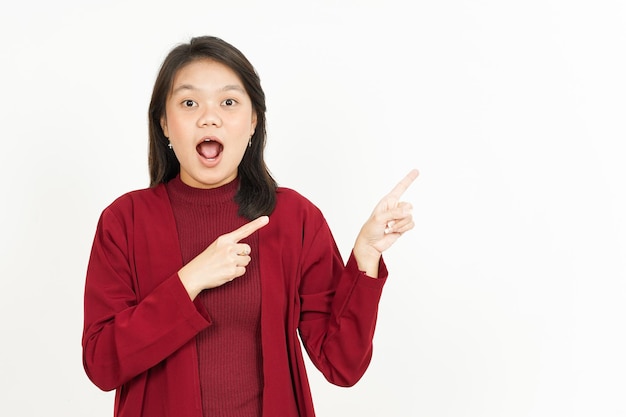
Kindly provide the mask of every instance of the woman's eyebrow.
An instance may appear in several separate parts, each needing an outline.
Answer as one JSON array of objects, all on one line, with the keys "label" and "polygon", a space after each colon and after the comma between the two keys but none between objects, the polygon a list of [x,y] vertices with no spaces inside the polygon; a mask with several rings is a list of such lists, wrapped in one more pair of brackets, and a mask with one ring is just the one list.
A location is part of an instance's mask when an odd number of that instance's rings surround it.
[{"label": "woman's eyebrow", "polygon": [[[200,89],[190,84],[181,84],[172,90],[172,94],[175,94],[181,91],[189,91],[200,90]],[[239,85],[233,84],[229,84],[231,85],[226,85],[218,90],[219,91],[234,91],[232,90],[238,91],[242,93],[246,93],[243,87]]]},{"label": "woman's eyebrow", "polygon": [[222,88],[221,91],[228,91],[235,90],[241,92],[241,93],[245,93],[245,91],[243,87],[239,85],[233,84],[235,85],[227,85]]},{"label": "woman's eyebrow", "polygon": [[178,86],[172,90],[172,94],[179,93],[177,92],[188,90],[198,90],[193,85],[187,84],[183,84]]}]

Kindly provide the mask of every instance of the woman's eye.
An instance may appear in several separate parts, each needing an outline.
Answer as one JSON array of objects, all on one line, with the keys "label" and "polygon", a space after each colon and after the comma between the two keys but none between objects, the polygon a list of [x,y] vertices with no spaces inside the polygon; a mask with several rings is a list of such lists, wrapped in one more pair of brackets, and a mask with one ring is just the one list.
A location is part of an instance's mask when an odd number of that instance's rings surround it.
[{"label": "woman's eye", "polygon": [[192,100],[184,100],[182,103],[184,107],[191,107],[195,106],[195,102]]},{"label": "woman's eye", "polygon": [[232,99],[227,99],[223,101],[223,104],[226,106],[232,106],[236,104],[236,101]]}]

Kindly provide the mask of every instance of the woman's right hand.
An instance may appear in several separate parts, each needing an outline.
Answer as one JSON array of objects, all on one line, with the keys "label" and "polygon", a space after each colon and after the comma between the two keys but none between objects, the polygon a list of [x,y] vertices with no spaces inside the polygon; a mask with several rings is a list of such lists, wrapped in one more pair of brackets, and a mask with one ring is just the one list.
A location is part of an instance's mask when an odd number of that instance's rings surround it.
[{"label": "woman's right hand", "polygon": [[177,272],[192,301],[203,290],[218,287],[243,275],[246,271],[246,267],[251,261],[249,245],[239,242],[269,223],[269,216],[262,216],[229,233],[220,236],[202,252]]}]

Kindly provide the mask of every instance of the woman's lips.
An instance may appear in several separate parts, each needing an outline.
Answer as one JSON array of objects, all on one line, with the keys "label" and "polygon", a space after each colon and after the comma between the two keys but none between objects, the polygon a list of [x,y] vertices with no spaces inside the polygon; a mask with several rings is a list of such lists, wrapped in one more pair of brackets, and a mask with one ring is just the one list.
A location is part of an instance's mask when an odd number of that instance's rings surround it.
[{"label": "woman's lips", "polygon": [[196,148],[197,152],[204,158],[208,160],[214,160],[220,155],[223,150],[223,145],[217,141],[208,139],[199,143]]}]

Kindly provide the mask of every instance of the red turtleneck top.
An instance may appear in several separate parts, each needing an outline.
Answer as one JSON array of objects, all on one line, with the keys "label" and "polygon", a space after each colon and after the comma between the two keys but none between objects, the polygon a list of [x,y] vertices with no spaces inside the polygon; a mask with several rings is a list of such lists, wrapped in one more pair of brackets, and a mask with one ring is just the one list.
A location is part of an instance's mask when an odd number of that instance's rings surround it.
[{"label": "red turtleneck top", "polygon": [[[213,325],[203,330],[196,336],[203,415],[207,417],[261,417],[262,374],[260,321],[261,307],[260,272],[258,262],[258,237],[256,233],[241,241],[250,244],[252,261],[246,269],[246,274],[222,286],[201,292],[198,297],[211,318]],[[221,235],[228,233],[240,227],[249,220],[238,216],[238,206],[234,200],[238,185],[238,180],[216,189],[200,189],[187,186],[177,177],[166,185],[176,223],[183,262],[188,263]]]}]

